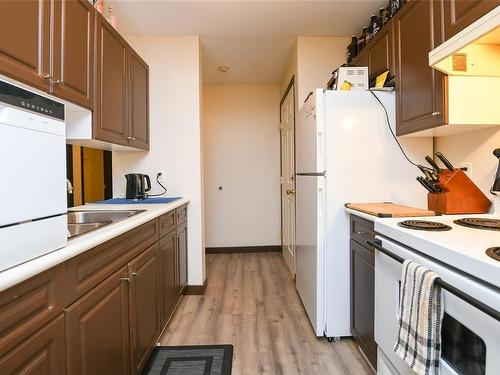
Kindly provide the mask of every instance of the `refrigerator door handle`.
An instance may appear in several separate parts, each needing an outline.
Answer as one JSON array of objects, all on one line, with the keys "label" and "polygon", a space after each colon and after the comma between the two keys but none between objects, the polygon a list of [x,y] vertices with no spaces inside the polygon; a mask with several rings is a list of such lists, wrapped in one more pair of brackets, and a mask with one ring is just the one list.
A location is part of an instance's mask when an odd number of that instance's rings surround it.
[{"label": "refrigerator door handle", "polygon": [[318,189],[318,218],[323,218],[324,216],[324,191],[323,187],[320,186]]}]

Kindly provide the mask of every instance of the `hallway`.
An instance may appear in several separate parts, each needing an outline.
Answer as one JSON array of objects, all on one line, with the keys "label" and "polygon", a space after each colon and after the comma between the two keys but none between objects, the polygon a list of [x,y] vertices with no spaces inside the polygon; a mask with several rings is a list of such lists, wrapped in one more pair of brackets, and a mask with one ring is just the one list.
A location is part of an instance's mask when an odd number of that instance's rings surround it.
[{"label": "hallway", "polygon": [[329,343],[325,338],[317,339],[314,334],[281,254],[277,253],[249,253],[245,254],[210,254],[206,255],[207,263],[208,286],[204,296],[185,296],[162,337],[160,341],[162,345],[234,344],[233,375],[248,374],[370,374],[371,371],[365,363],[352,340],[344,339],[337,343]]}]

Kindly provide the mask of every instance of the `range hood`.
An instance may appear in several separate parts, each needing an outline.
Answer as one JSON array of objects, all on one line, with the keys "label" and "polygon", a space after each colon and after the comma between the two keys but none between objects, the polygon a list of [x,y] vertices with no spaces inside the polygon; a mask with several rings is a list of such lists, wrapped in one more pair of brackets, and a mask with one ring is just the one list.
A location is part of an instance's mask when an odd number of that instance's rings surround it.
[{"label": "range hood", "polygon": [[433,50],[429,54],[429,65],[441,71],[450,76],[463,76],[500,77],[500,5],[460,32]]}]

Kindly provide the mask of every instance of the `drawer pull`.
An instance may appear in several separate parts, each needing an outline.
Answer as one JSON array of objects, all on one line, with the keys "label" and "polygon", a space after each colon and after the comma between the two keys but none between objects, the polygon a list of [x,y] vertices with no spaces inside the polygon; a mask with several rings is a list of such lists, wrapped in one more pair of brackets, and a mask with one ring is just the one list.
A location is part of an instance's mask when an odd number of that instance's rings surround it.
[{"label": "drawer pull", "polygon": [[369,232],[357,231],[356,230],[356,234],[360,236],[366,235],[370,233]]}]

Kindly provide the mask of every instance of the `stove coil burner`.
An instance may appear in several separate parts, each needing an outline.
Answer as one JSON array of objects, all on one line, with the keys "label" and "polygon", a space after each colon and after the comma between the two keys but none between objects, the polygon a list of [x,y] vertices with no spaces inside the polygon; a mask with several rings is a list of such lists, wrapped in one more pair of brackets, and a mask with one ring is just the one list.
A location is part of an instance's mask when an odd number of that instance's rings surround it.
[{"label": "stove coil burner", "polygon": [[406,220],[397,224],[404,228],[416,230],[427,231],[448,231],[452,229],[451,227],[447,225],[442,223],[429,221],[419,220]]},{"label": "stove coil burner", "polygon": [[497,261],[500,261],[500,247],[493,247],[488,249],[487,248],[486,253],[487,255]]},{"label": "stove coil burner", "polygon": [[500,231],[500,220],[496,219],[480,218],[465,218],[463,219],[455,220],[454,223],[463,226],[478,229]]}]

